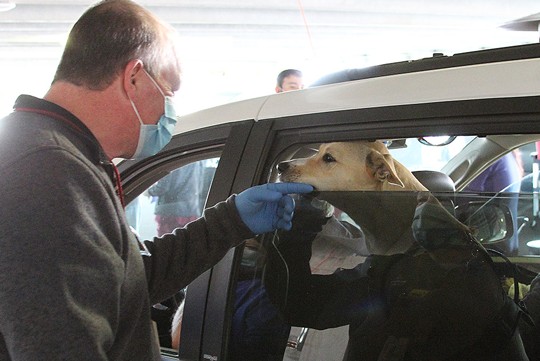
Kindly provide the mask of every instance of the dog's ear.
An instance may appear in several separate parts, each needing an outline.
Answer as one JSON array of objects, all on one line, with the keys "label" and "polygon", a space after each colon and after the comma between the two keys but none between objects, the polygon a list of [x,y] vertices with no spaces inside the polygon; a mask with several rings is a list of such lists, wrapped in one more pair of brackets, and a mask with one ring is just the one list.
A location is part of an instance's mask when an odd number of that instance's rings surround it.
[{"label": "dog's ear", "polygon": [[403,188],[404,186],[395,169],[393,159],[390,154],[382,154],[377,151],[371,151],[368,155],[366,161],[367,166],[371,171],[372,176],[376,179],[381,182],[387,181],[392,184],[396,185]]}]

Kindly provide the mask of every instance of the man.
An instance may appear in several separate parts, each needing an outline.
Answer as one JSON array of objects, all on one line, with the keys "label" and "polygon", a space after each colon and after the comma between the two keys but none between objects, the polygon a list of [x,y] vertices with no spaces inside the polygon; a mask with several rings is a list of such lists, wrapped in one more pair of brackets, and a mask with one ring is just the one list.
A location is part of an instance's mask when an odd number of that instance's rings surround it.
[{"label": "man", "polygon": [[286,91],[303,89],[304,87],[302,77],[302,73],[300,70],[292,69],[286,69],[279,73],[277,80],[277,84],[275,89],[276,93],[286,92]]},{"label": "man", "polygon": [[14,112],[0,121],[0,194],[2,205],[0,228],[0,360],[160,360],[159,349],[150,321],[150,306],[171,296],[221,259],[228,249],[257,234],[279,228],[290,229],[294,203],[288,192],[310,192],[313,187],[301,184],[272,184],[253,187],[206,210],[203,218],[154,241],[138,242],[126,222],[118,173],[111,160],[118,157],[139,159],[155,154],[170,140],[176,119],[171,100],[180,83],[180,69],[174,42],[174,32],[145,9],[129,0],[108,0],[89,8],[73,27],[52,84],[43,100],[23,94],[16,100]]}]

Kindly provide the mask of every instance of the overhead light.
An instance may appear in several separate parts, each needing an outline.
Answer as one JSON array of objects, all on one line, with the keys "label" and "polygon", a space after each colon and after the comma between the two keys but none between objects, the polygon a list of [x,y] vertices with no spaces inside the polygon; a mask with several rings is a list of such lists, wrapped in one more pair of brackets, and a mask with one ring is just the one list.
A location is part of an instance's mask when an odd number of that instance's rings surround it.
[{"label": "overhead light", "polygon": [[12,2],[10,1],[12,0],[0,0],[0,12],[3,12],[8,11],[14,8],[15,8],[16,4]]}]

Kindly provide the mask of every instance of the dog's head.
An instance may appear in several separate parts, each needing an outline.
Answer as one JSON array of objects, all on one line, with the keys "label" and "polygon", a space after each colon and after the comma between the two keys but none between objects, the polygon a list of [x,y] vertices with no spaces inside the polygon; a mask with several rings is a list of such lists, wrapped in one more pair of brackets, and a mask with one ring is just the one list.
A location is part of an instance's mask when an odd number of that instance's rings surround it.
[{"label": "dog's head", "polygon": [[281,162],[277,165],[280,180],[284,182],[299,182],[311,184],[319,191],[371,190],[396,189],[403,189],[404,185],[396,170],[396,164],[383,142],[377,141],[372,142],[366,141],[356,141],[354,142],[339,142],[322,144],[316,154],[312,157]]}]

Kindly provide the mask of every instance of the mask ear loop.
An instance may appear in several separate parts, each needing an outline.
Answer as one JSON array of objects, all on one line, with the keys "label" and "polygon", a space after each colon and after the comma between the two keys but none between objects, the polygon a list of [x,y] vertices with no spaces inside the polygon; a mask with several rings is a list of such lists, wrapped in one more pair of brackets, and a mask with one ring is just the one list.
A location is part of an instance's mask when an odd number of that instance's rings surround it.
[{"label": "mask ear loop", "polygon": [[172,118],[176,118],[177,116],[176,111],[174,108],[174,101],[172,97],[165,94],[162,90],[159,85],[153,77],[143,68],[144,71],[163,97],[164,99],[165,104],[164,109],[164,114],[169,117]]},{"label": "mask ear loop", "polygon": [[145,125],[144,124],[141,117],[140,116],[140,115],[134,103],[130,97],[128,95],[128,98],[137,117],[141,125]]},{"label": "mask ear loop", "polygon": [[158,84],[148,72],[143,68],[144,71],[149,78],[156,87],[163,97],[166,97],[164,93],[161,89]]}]

